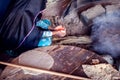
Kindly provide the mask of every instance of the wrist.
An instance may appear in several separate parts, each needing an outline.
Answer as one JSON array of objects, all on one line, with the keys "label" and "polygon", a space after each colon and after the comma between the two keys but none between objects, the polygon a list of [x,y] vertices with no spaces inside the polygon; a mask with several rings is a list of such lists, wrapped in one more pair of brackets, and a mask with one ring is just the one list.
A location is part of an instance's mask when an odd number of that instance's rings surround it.
[{"label": "wrist", "polygon": [[54,27],[53,29],[50,25],[48,28],[50,30],[54,30]]},{"label": "wrist", "polygon": [[58,33],[56,31],[52,31],[52,36],[54,36]]}]

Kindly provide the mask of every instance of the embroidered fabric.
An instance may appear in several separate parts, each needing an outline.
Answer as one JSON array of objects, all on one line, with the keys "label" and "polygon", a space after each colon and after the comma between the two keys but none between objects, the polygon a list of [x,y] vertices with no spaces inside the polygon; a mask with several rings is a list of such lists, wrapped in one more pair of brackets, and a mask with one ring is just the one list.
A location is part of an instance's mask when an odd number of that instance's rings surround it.
[{"label": "embroidered fabric", "polygon": [[52,44],[52,32],[50,31],[44,31],[41,39],[38,44],[39,48],[40,47],[48,46]]},{"label": "embroidered fabric", "polygon": [[[44,31],[42,37],[39,42],[38,45],[40,47],[48,46],[51,45],[52,41],[52,32],[50,31]],[[48,29],[48,28],[51,24],[50,20],[46,19],[42,19],[38,21],[37,20],[36,25],[37,27],[41,27],[43,29]]]}]

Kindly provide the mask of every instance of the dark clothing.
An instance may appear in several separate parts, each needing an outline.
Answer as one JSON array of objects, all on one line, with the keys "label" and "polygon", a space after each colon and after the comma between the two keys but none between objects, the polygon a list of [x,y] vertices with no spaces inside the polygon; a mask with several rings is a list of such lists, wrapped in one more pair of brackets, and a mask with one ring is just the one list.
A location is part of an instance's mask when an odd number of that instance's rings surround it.
[{"label": "dark clothing", "polygon": [[[4,21],[3,20],[1,24],[0,25],[0,45],[1,49],[5,50],[8,49],[6,50],[11,50],[11,49],[16,51],[21,52],[37,47],[39,41],[42,35],[43,31],[37,27],[33,27],[33,22],[34,19],[37,13],[45,8],[45,6],[46,0],[16,0],[16,1],[10,12],[6,17]],[[26,38],[22,45],[18,47],[23,40],[25,38],[26,36]],[[30,32],[31,30],[31,32],[27,38],[26,35]],[[19,48],[17,49],[16,49],[17,47]],[[32,29],[33,28],[33,31]]]},{"label": "dark clothing", "polygon": [[0,19],[3,17],[11,1],[12,0],[0,0]]}]

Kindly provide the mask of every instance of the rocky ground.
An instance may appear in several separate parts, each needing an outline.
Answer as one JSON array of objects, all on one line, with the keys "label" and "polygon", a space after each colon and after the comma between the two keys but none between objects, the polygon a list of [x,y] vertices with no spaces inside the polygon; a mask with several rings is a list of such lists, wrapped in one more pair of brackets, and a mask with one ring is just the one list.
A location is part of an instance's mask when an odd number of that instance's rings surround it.
[{"label": "rocky ground", "polygon": [[[61,1],[57,0],[48,0],[47,5],[47,9],[44,13],[44,17],[50,18],[53,23],[53,27],[54,26],[61,24],[66,26],[67,30],[67,36],[63,38],[53,38],[53,46],[51,46],[43,48],[39,48],[28,51],[22,54],[16,58],[12,58],[4,53],[0,55],[0,60],[10,62],[16,64],[21,64],[26,66],[30,66],[40,68],[46,68],[44,69],[60,72],[74,75],[87,78],[94,80],[119,80],[120,78],[119,66],[119,62],[114,62],[111,56],[105,55],[99,55],[91,49],[91,45],[92,41],[90,37],[91,28],[92,22],[93,19],[107,12],[110,12],[115,10],[120,9],[120,7],[119,0],[76,0],[72,2],[70,6],[69,4],[68,3],[73,0],[65,0]],[[74,80],[76,79],[71,79],[59,76],[41,73],[30,71],[24,69],[12,67],[6,66],[8,67],[1,65],[1,69],[0,71],[1,75],[0,80],[50,80]],[[67,11],[69,12],[64,11],[64,9],[69,5],[69,9]],[[103,1],[101,2],[89,3],[95,1]],[[67,12],[63,14],[60,14],[64,12]],[[35,56],[34,52],[35,53],[37,54]],[[48,12],[48,10],[52,10]],[[62,8],[60,7],[63,6]]]}]

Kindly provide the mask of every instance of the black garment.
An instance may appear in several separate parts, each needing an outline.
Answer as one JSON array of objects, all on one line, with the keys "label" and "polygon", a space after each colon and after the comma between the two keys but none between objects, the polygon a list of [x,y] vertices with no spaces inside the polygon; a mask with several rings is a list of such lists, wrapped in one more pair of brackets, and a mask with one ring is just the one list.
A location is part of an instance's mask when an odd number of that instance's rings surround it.
[{"label": "black garment", "polygon": [[26,36],[29,32],[30,31],[31,31],[33,23],[33,21],[37,13],[45,8],[45,6],[46,0],[16,0],[16,1],[12,9],[5,19],[0,25],[0,49],[5,50],[14,50],[18,52],[22,52],[33,48],[37,47],[38,43],[38,41],[39,41],[43,31],[40,29],[36,27],[34,27],[34,28],[30,34],[23,43],[18,49],[16,49]]},{"label": "black garment", "polygon": [[6,0],[8,1],[4,0],[0,0],[0,19],[3,17],[5,13],[7,8],[8,8],[9,5],[11,0]]}]

